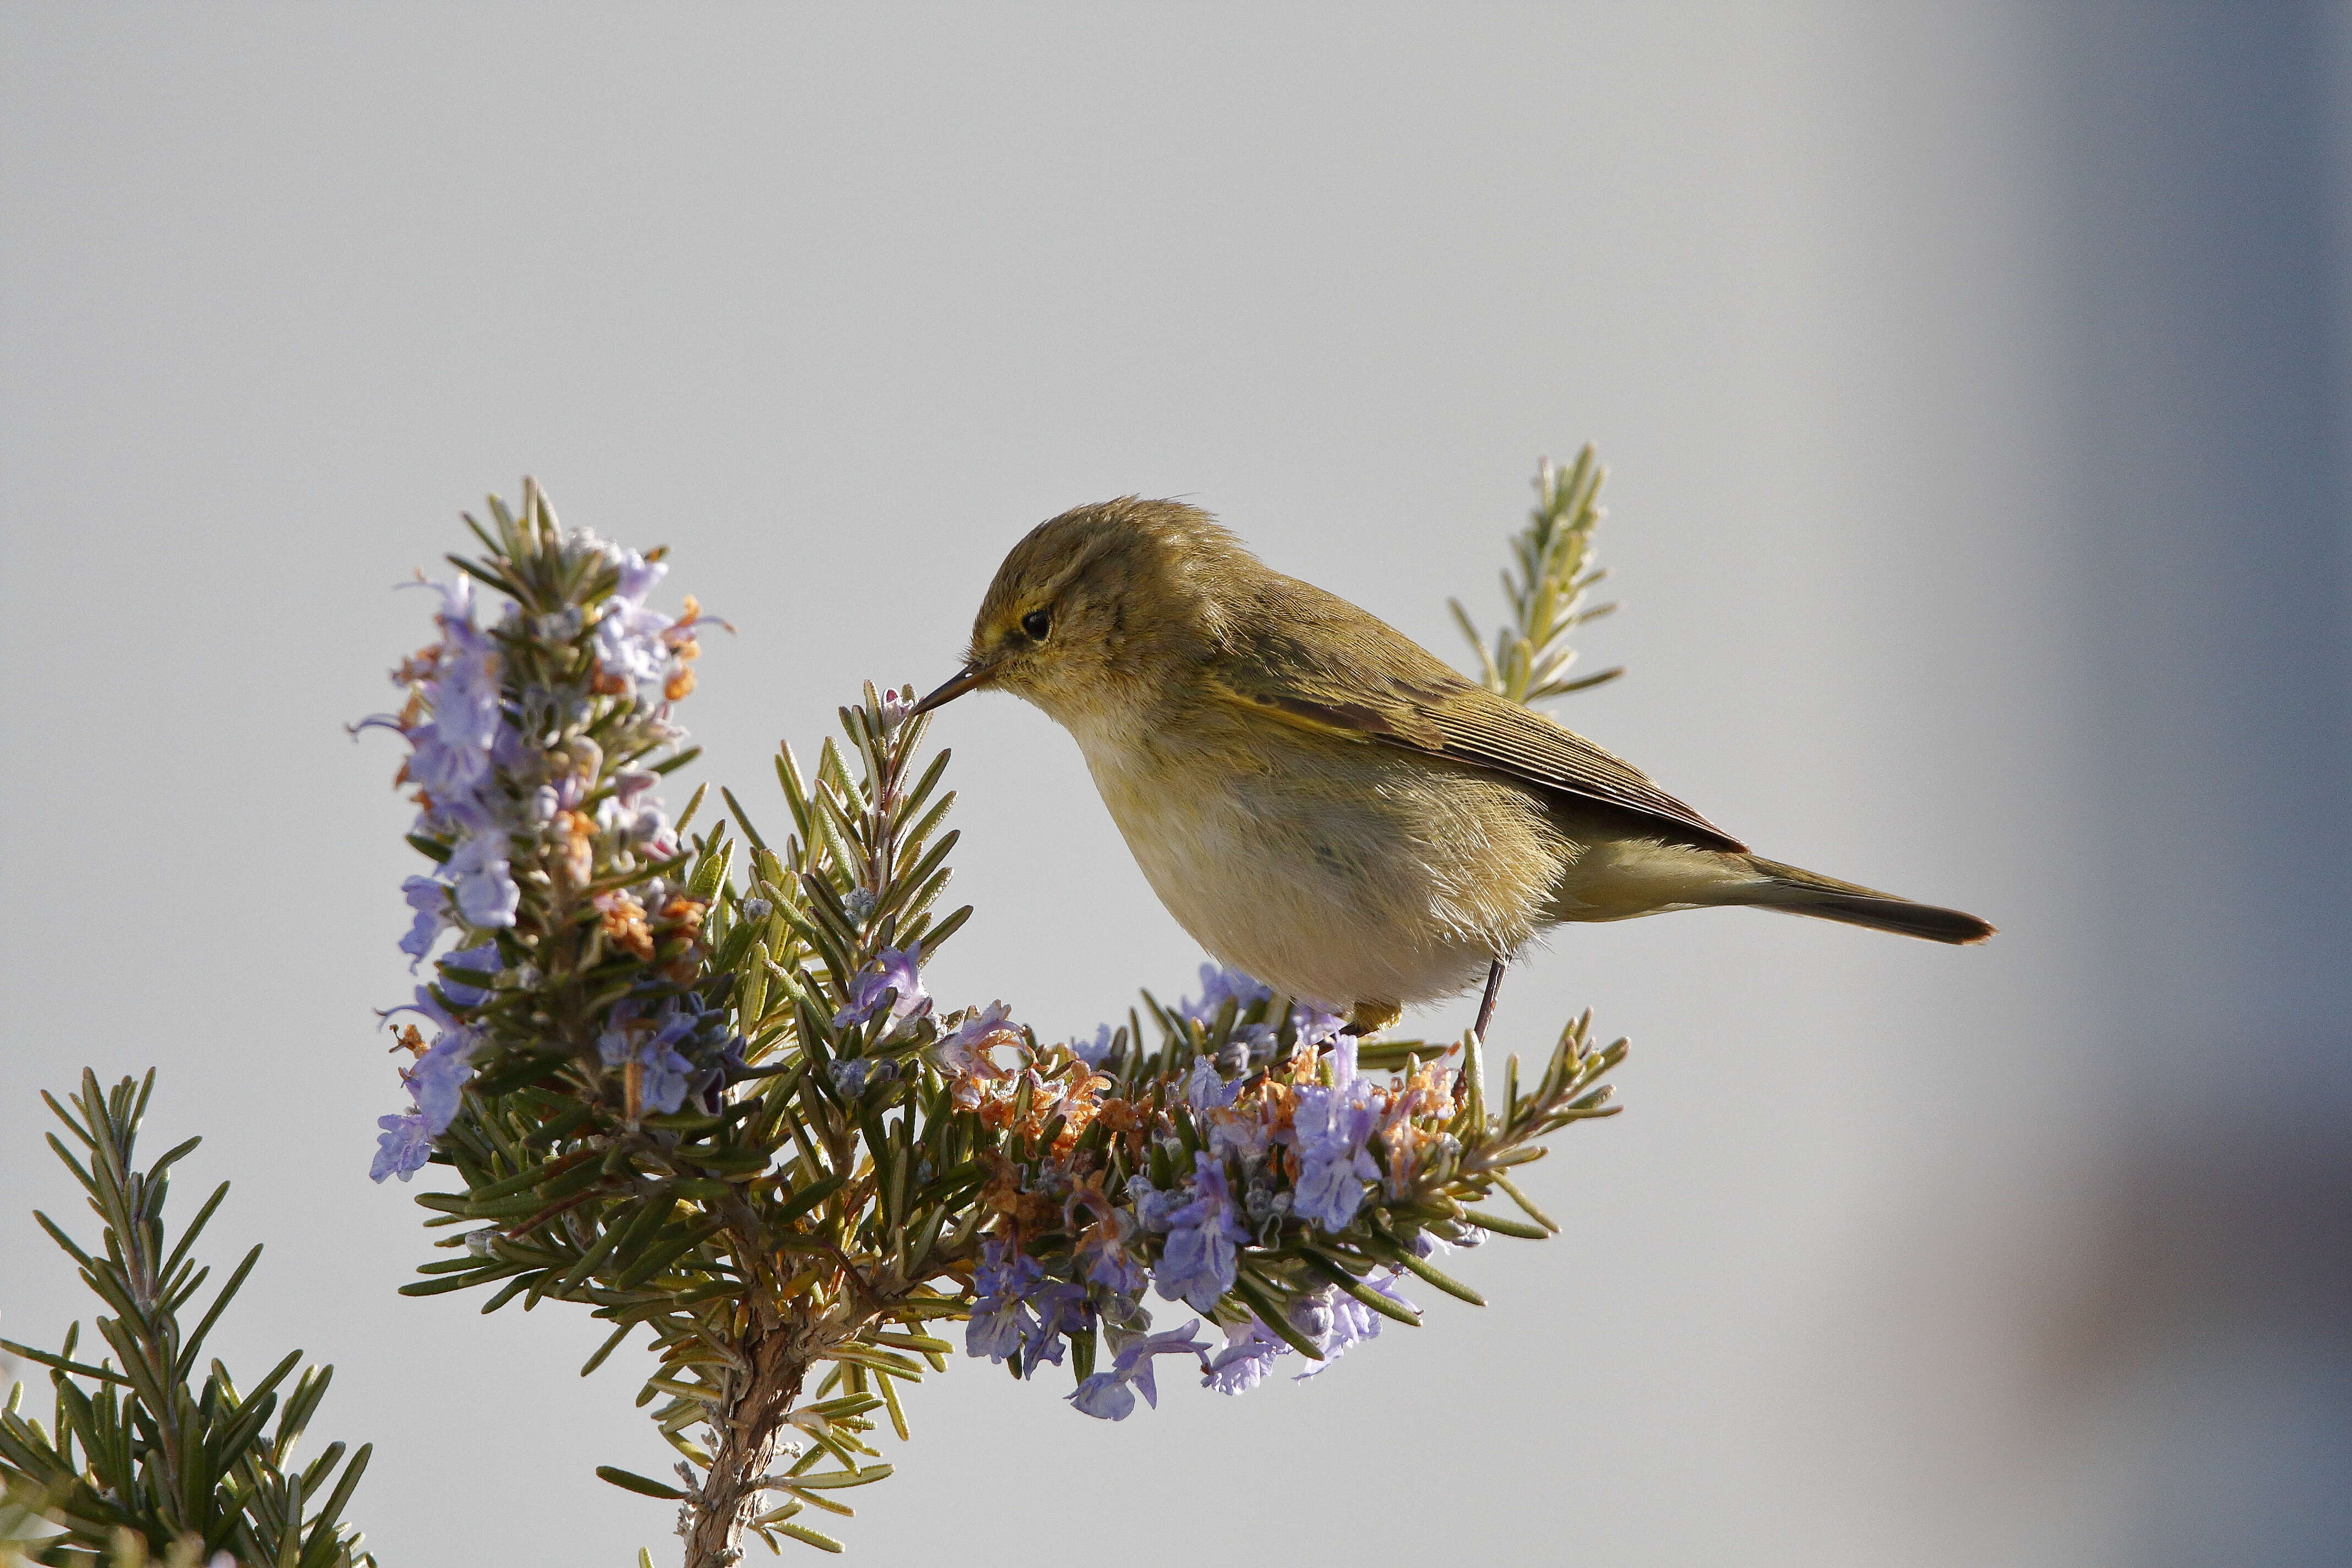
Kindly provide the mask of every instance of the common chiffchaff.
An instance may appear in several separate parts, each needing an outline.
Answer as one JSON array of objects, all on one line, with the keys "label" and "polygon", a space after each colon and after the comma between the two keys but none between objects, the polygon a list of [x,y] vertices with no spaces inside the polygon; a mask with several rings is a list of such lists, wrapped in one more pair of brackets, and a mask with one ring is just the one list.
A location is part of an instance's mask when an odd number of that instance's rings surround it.
[{"label": "common chiffchaff", "polygon": [[1488,1006],[1502,963],[1547,927],[1721,905],[1748,905],[1958,944],[1983,942],[1994,929],[1973,915],[1905,900],[1759,858],[1627,763],[1534,711],[1475,685],[1377,617],[1313,585],[1269,570],[1202,510],[1173,501],[1126,499],[1072,510],[1036,527],[1010,552],[985,594],[962,670],[918,705],[924,711],[979,688],[1000,688],[1031,701],[1071,732],[1136,860],[1171,913],[1211,954],[1284,993],[1348,1012],[1359,1030],[1383,1028],[1403,1006],[1454,995],[1488,976]]}]

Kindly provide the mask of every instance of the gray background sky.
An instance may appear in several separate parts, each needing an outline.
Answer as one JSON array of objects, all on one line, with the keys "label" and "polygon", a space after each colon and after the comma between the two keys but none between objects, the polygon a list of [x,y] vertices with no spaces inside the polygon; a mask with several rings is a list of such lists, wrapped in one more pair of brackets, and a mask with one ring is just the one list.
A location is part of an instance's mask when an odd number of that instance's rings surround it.
[{"label": "gray background sky", "polygon": [[[1229,1402],[1185,1386],[1115,1428],[963,1361],[922,1390],[899,1470],[843,1530],[866,1562],[1490,1562],[2019,1564],[2335,1563],[2352,1520],[2352,1054],[2346,1037],[2347,712],[2340,26],[2327,8],[1776,6],[104,7],[17,5],[0,12],[0,503],[9,767],[0,932],[10,1029],[0,1073],[0,1294],[7,1336],[48,1342],[85,1304],[25,1211],[71,1209],[35,1091],[161,1065],[155,1143],[206,1133],[183,1187],[236,1180],[210,1251],[271,1247],[219,1347],[246,1370],[298,1343],[340,1367],[319,1431],[380,1444],[354,1511],[388,1564],[676,1562],[665,1509],[595,1483],[593,1465],[662,1466],[621,1364],[582,1383],[587,1320],[392,1294],[426,1252],[406,1192],[364,1182],[375,1118],[399,1099],[370,1010],[405,994],[394,746],[340,726],[392,700],[383,670],[430,635],[424,601],[386,588],[460,542],[455,511],[535,473],[567,521],[677,552],[672,583],[732,619],[686,713],[718,778],[780,816],[765,758],[779,736],[813,749],[857,681],[942,679],[1002,551],[1042,516],[1119,492],[1189,496],[1260,549],[1453,656],[1448,593],[1486,614],[1534,458],[1597,439],[1613,469],[1602,550],[1626,608],[1588,647],[1634,674],[1561,714],[1776,857],[1988,914],[2005,935],[1967,952],[1738,912],[1570,931],[1512,981],[1499,1037],[1531,1053],[1583,1005],[1634,1041],[1622,1119],[1568,1135],[1532,1181],[1567,1234],[1475,1256],[1486,1311],[1444,1303],[1318,1380]],[[981,914],[935,966],[933,990],[1068,1032],[1189,982],[1199,954],[1140,881],[1062,732],[1009,699],[948,711],[965,837],[957,889]]]}]

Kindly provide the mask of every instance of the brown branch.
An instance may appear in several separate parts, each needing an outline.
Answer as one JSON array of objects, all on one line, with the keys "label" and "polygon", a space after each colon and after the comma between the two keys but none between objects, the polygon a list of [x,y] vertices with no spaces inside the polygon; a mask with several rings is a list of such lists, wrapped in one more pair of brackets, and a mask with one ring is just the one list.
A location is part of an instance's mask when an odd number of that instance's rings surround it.
[{"label": "brown branch", "polygon": [[680,1533],[686,1540],[685,1568],[730,1568],[741,1559],[740,1542],[751,1520],[759,1514],[760,1482],[771,1472],[783,1423],[803,1386],[812,1358],[801,1334],[789,1326],[764,1331],[742,1347],[749,1358],[750,1371],[730,1370],[725,1376],[725,1396],[711,1423],[716,1445],[700,1487],[688,1497],[680,1513]]}]

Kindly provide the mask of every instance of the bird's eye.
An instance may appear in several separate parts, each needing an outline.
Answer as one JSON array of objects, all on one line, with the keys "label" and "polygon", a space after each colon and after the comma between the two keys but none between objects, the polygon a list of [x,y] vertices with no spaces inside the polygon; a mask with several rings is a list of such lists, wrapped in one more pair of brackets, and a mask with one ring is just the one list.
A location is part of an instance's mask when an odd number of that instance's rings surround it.
[{"label": "bird's eye", "polygon": [[1035,641],[1042,642],[1047,638],[1051,626],[1050,610],[1041,608],[1026,614],[1022,619],[1021,626],[1025,634]]}]

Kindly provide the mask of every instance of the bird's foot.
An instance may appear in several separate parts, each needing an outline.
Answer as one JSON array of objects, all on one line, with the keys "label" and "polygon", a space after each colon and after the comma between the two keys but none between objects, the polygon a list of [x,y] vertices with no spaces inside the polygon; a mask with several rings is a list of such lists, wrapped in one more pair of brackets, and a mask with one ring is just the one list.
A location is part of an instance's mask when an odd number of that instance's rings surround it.
[{"label": "bird's foot", "polygon": [[1376,1035],[1395,1024],[1402,1015],[1402,1007],[1393,1002],[1358,1002],[1350,1010],[1348,1022],[1340,1032],[1360,1038]]}]

